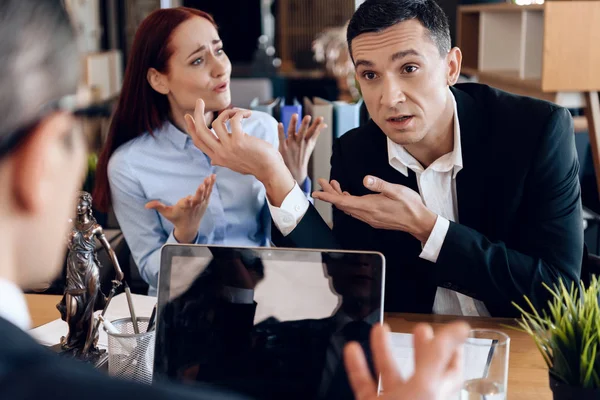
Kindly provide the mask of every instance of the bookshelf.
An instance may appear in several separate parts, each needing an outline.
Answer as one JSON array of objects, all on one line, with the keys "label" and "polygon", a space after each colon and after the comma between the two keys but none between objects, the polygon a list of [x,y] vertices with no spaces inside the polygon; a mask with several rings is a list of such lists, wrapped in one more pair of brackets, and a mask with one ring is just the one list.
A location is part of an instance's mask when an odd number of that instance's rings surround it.
[{"label": "bookshelf", "polygon": [[315,66],[310,66],[313,55],[312,50],[312,43],[318,33],[327,28],[343,26],[351,17],[356,7],[355,0],[278,0],[276,13],[277,51],[282,61],[281,70],[285,72],[306,69],[303,65],[308,65],[309,69]]}]

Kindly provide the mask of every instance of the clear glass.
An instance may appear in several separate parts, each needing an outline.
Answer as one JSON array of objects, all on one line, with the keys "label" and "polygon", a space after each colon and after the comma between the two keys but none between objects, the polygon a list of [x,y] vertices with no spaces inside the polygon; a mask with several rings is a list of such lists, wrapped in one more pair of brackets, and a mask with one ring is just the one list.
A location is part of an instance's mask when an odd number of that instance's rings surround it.
[{"label": "clear glass", "polygon": [[510,345],[510,339],[508,335],[498,331],[482,329],[471,330],[468,338],[464,346],[464,380],[460,395],[460,400],[506,400]]}]

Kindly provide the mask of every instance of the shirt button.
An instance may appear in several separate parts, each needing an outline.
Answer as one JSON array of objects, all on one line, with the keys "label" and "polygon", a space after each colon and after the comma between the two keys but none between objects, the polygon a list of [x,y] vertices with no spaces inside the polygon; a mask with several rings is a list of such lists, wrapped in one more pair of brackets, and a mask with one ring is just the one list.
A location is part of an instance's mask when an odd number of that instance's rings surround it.
[{"label": "shirt button", "polygon": [[300,205],[296,205],[294,208],[295,211],[298,212],[302,209],[301,208]]},{"label": "shirt button", "polygon": [[291,223],[293,221],[291,217],[289,216],[285,216],[283,219],[284,222],[287,223]]}]

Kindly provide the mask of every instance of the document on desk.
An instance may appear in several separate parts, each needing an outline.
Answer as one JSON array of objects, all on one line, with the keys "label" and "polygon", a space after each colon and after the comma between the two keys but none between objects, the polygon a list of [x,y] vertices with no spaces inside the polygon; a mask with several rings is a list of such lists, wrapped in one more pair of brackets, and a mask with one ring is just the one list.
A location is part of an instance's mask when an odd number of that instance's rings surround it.
[{"label": "document on desk", "polygon": [[[60,337],[68,335],[68,327],[67,323],[59,318],[29,331],[29,334],[39,343],[46,346],[51,346],[60,342]],[[109,306],[105,315],[105,319],[110,321],[131,316],[129,310],[125,294],[121,293],[113,298]],[[136,317],[150,317],[153,308],[156,303],[157,297],[132,294],[132,301],[135,309]],[[98,348],[107,349],[108,345],[108,338],[106,332],[100,326],[99,333]],[[99,315],[102,311],[96,311],[95,316]]]},{"label": "document on desk", "polygon": [[[408,379],[414,374],[414,358],[413,335],[401,333],[390,333],[393,356],[400,371],[401,375],[404,379]],[[470,339],[470,343],[480,342],[482,347],[475,349],[471,348],[464,363],[464,376],[477,377],[485,376],[491,359],[492,344],[492,340],[486,339]],[[458,393],[456,398],[458,399]]]}]

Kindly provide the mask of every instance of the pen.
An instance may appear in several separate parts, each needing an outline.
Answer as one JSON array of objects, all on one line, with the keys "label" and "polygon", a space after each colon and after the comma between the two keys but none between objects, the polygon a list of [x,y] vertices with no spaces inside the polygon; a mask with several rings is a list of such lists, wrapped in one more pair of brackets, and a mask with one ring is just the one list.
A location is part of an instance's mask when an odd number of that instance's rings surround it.
[{"label": "pen", "polygon": [[125,280],[124,285],[125,291],[128,304],[132,320],[133,329],[135,334],[139,334],[139,329],[136,315],[134,309],[130,289],[126,281]]},{"label": "pen", "polygon": [[[114,335],[119,335],[122,333],[109,321],[105,320],[103,316],[99,314],[98,319],[98,320],[102,322],[102,324],[106,330],[108,332]],[[124,339],[119,337],[115,337],[124,349],[130,352],[133,351],[134,348],[131,343],[129,343]]]},{"label": "pen", "polygon": [[154,328],[156,315],[157,311],[157,304],[155,304],[152,311],[150,318],[148,323],[146,332],[149,332]]},{"label": "pen", "polygon": [[121,332],[110,322],[104,319],[105,318],[101,315],[98,316],[99,321],[101,321],[103,325],[109,333],[114,334],[121,334]]}]

